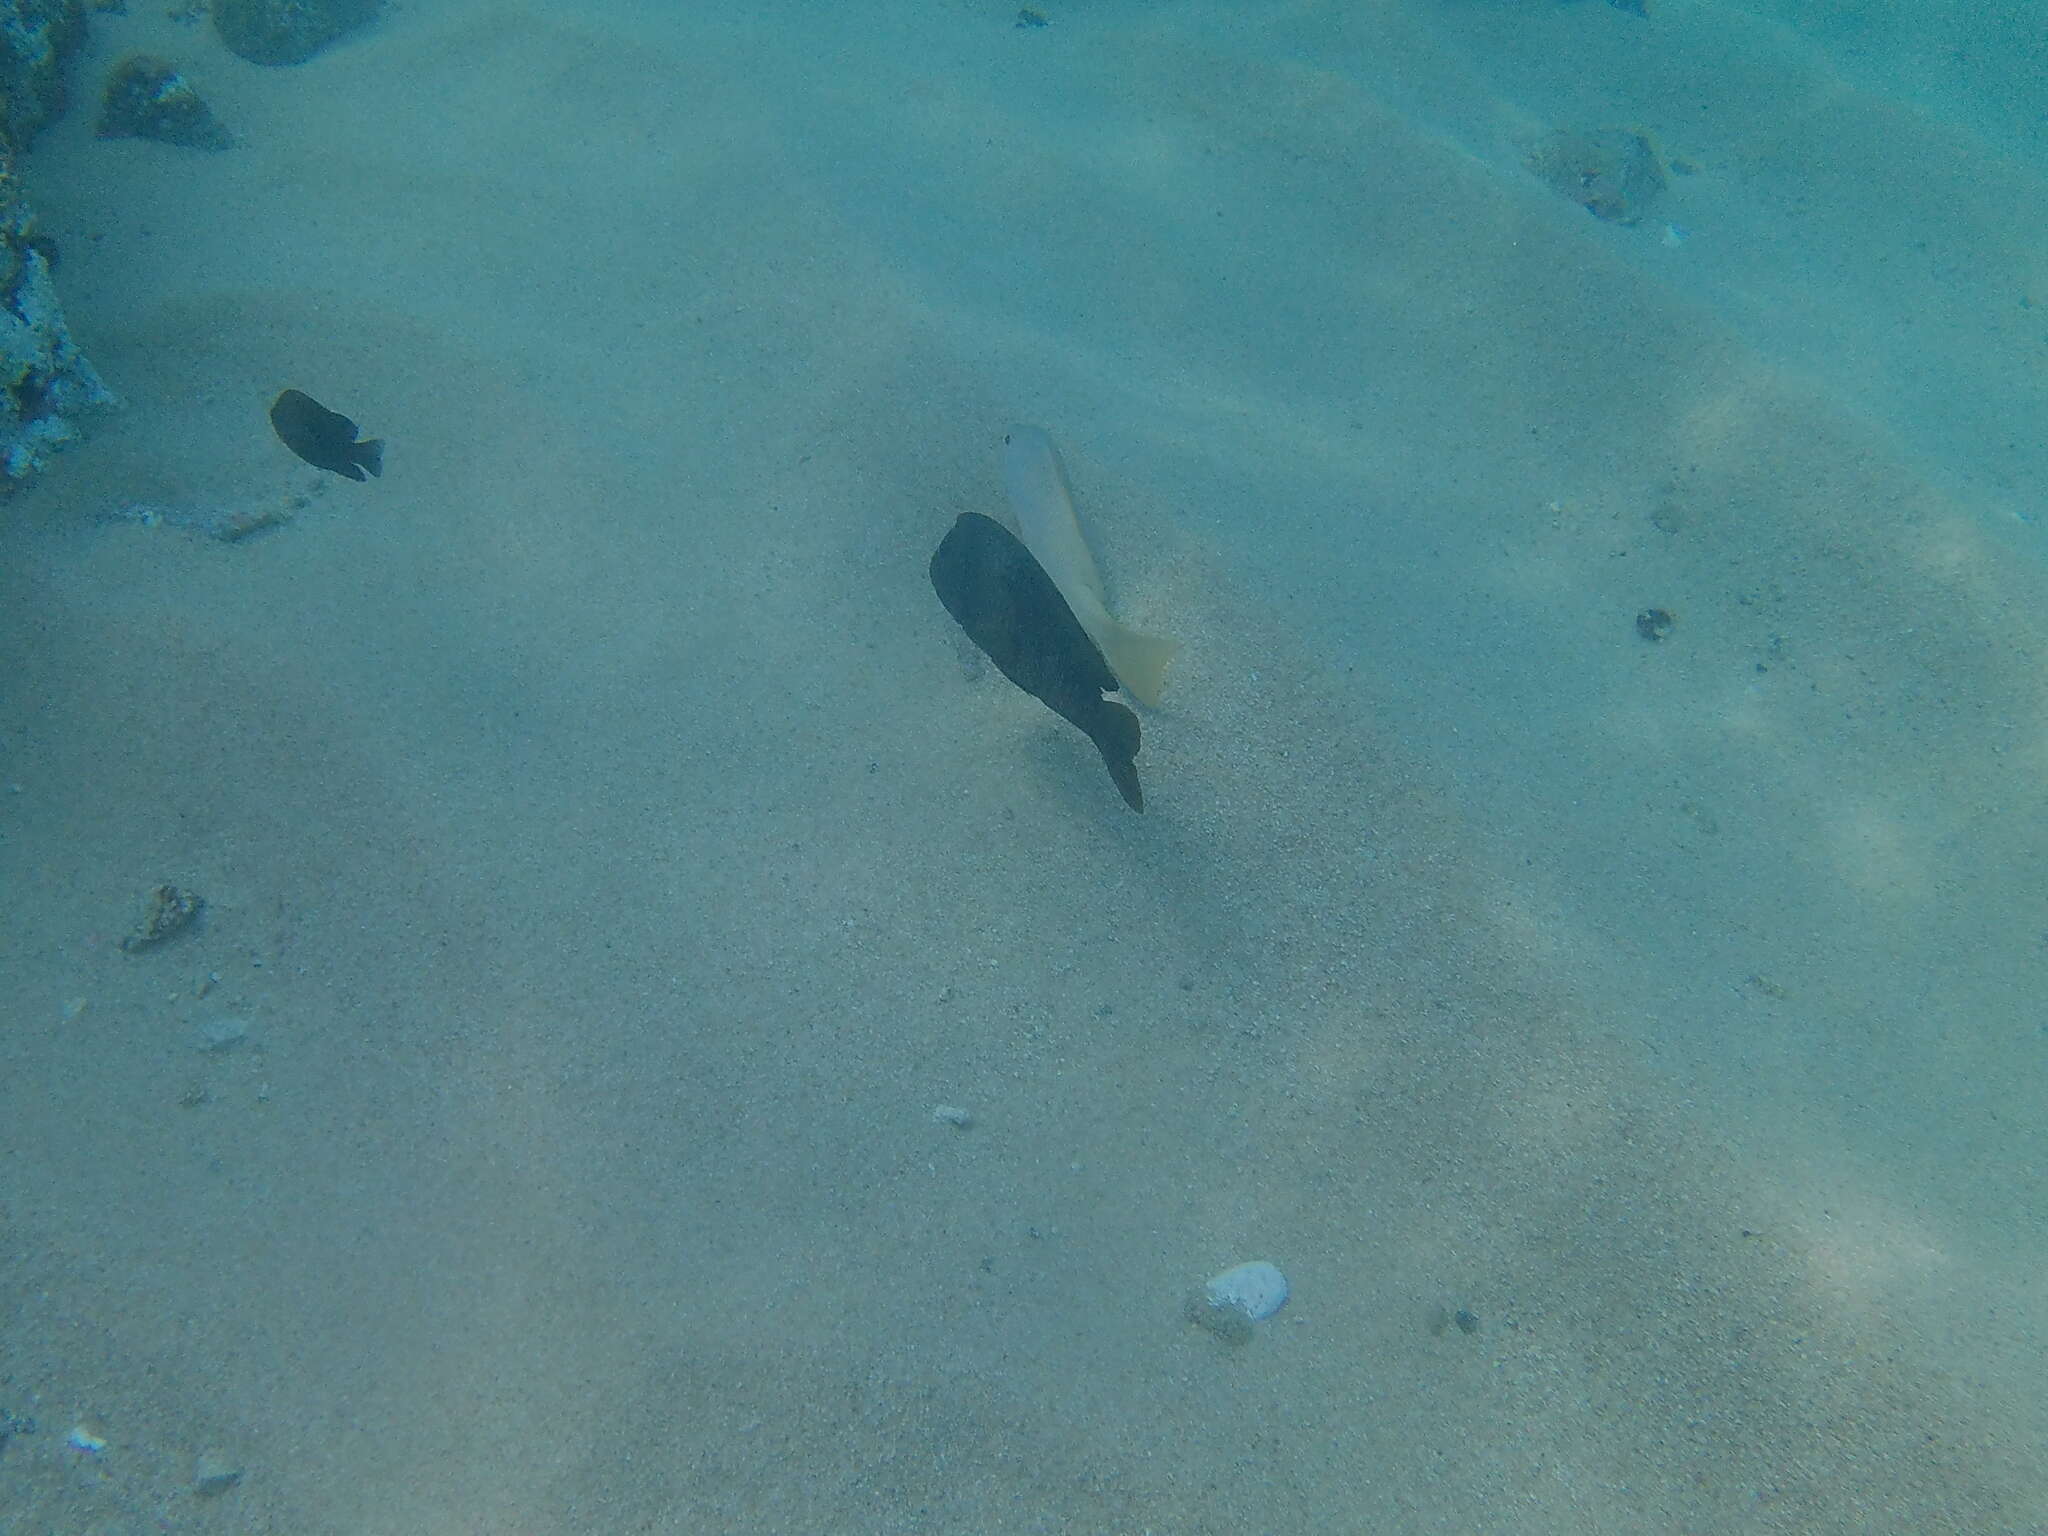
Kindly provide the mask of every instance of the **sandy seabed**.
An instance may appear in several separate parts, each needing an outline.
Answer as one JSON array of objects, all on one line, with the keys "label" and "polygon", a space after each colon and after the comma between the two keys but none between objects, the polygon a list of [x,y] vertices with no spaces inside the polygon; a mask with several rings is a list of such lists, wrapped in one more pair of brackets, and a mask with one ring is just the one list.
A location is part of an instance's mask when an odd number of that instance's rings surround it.
[{"label": "sandy seabed", "polygon": [[[1932,3],[1892,20],[1837,5],[1466,1],[1052,6],[1038,29],[1001,4],[696,7],[414,1],[306,66],[261,70],[150,5],[97,18],[79,97],[131,49],[172,58],[241,139],[220,155],[93,137],[82,105],[28,164],[74,329],[124,402],[0,517],[6,1004],[0,1043],[0,1409],[0,1527],[25,1533],[1210,1532],[2034,1532],[2048,1522],[2043,1346],[2044,576],[2040,529],[2048,146],[2013,18]],[[1014,420],[1059,440],[1118,610],[1184,645],[1140,758],[1147,813],[1126,812],[1088,744],[981,664],[931,594],[924,562],[959,511],[1002,511],[996,447]],[[1642,130],[1681,174],[1633,228],[1595,220],[1524,169],[1548,132]],[[389,440],[384,478],[358,487],[293,461],[263,417],[290,384]],[[1186,1322],[1189,1288],[1242,1259],[1278,1262],[1294,1297],[1238,1349]],[[290,510],[289,526],[232,544],[114,515],[127,506]],[[117,945],[161,880],[204,894],[200,929],[146,953]],[[244,1475],[213,1498],[193,1490],[200,1457]]]}]

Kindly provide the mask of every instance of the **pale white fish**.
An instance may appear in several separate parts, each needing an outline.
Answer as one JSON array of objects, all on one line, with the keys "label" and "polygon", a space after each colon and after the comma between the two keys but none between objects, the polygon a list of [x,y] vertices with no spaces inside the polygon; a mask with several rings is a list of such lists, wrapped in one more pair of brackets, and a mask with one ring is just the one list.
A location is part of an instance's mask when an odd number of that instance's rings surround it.
[{"label": "pale white fish", "polygon": [[1147,707],[1157,707],[1166,670],[1177,649],[1177,641],[1140,634],[1122,624],[1109,613],[1099,572],[1080,528],[1063,464],[1047,433],[1036,427],[1016,426],[1006,434],[1003,459],[1005,487],[1022,542],[1052,580],[1125,689]]}]

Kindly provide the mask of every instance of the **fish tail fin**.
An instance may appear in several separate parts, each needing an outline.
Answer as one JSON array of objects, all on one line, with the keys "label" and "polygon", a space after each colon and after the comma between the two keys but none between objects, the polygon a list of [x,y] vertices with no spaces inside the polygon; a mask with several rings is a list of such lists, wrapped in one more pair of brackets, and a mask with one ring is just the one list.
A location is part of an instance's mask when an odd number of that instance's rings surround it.
[{"label": "fish tail fin", "polygon": [[1134,760],[1141,743],[1141,728],[1137,716],[1126,707],[1105,699],[1089,733],[1100,753],[1117,789],[1132,810],[1143,813],[1143,796]]},{"label": "fish tail fin", "polygon": [[381,476],[384,444],[382,439],[364,441],[356,444],[356,461],[373,476]]},{"label": "fish tail fin", "polygon": [[1124,687],[1141,703],[1150,708],[1158,707],[1167,668],[1179,648],[1177,640],[1138,633],[1112,619],[1098,640],[1110,667]]}]

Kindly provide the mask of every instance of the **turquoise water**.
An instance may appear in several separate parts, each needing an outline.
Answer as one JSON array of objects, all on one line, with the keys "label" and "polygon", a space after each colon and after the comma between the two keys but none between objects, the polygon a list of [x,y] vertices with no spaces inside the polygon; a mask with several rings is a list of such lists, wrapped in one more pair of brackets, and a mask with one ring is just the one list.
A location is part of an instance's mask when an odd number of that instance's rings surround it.
[{"label": "turquoise water", "polygon": [[[161,10],[93,16],[77,99],[131,50],[169,58],[238,137],[218,155],[93,136],[86,109],[52,127],[23,167],[78,340],[121,399],[2,518],[8,1019],[0,1038],[6,1296],[0,1326],[0,1530],[1451,1532],[2025,1532],[2048,1524],[2041,1450],[2042,692],[2043,143],[2038,52],[2024,9],[1440,0],[1331,4],[1010,6],[550,7],[459,0],[405,7],[298,67],[258,68]],[[1117,617],[1182,644],[1138,758],[1146,810],[1126,811],[1090,745],[983,663],[933,596],[925,564],[960,512],[1005,516],[1001,438],[1017,422],[1051,434]],[[384,476],[353,485],[294,460],[263,414],[293,386],[387,440]],[[1286,1306],[1245,1330],[1204,1325],[1203,1282],[1252,1260],[1285,1272]],[[204,896],[198,927],[141,952],[119,946],[161,881]],[[1607,154],[1639,135],[1664,181],[1606,220],[1577,205],[1618,175]]]}]

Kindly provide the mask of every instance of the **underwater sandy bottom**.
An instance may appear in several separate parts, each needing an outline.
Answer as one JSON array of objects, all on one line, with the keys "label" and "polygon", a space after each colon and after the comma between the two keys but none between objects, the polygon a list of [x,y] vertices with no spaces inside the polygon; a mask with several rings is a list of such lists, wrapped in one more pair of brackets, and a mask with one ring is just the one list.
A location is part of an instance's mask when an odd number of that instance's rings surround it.
[{"label": "underwater sandy bottom", "polygon": [[[75,329],[125,402],[1,520],[8,1005],[0,1039],[0,1411],[36,1424],[0,1450],[0,1512],[23,1529],[398,1533],[639,1531],[2027,1531],[2041,1524],[2043,907],[2039,321],[2032,145],[1875,75],[1870,43],[1727,8],[1079,6],[1025,30],[1001,7],[811,9],[675,22],[664,7],[414,6],[303,69],[260,71],[151,11],[98,18],[93,68],[145,46],[185,68],[244,142],[215,157],[92,138],[81,110],[29,167]],[[958,512],[1001,512],[998,443],[1016,421],[1058,441],[1118,612],[1184,642],[1138,761],[1148,809],[1126,812],[1088,744],[980,662],[931,594],[924,564]],[[1531,139],[1556,126],[1642,125],[1695,168],[1639,228],[1598,223],[1520,170]],[[350,485],[293,461],[262,414],[290,384],[389,440],[384,478]],[[1253,1258],[1281,1266],[1293,1298],[1238,1349],[1186,1322],[1190,1289]],[[289,526],[233,545],[106,515],[129,504],[292,510]],[[162,880],[206,897],[201,929],[147,954],[117,944]],[[202,1455],[244,1472],[217,1498],[191,1490]]]}]

